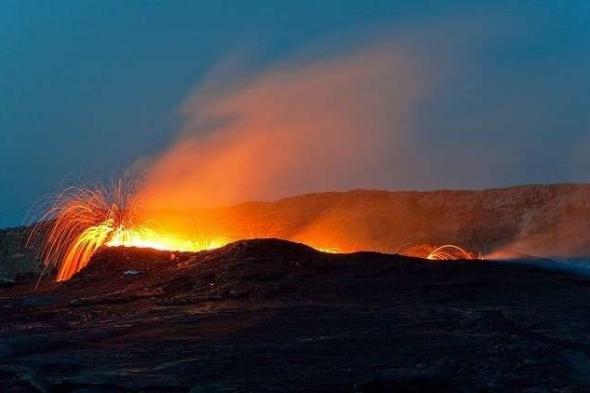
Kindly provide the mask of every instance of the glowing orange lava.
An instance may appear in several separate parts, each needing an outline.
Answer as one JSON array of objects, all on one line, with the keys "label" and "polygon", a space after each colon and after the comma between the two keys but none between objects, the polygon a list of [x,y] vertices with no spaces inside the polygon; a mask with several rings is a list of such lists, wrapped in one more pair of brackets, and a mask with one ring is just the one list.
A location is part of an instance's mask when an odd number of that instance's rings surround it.
[{"label": "glowing orange lava", "polygon": [[193,252],[218,248],[227,244],[231,241],[225,238],[205,239],[184,239],[176,235],[160,233],[146,227],[141,226],[137,228],[117,228],[105,245],[111,247],[130,247],[151,248],[160,250],[181,251],[188,251]]},{"label": "glowing orange lava", "polygon": [[320,247],[310,246],[312,247],[319,251],[326,253],[338,253],[342,252],[338,249],[333,247]]},{"label": "glowing orange lava", "polygon": [[125,180],[121,180],[108,187],[79,188],[77,187],[69,188],[57,196],[48,209],[43,213],[31,234],[29,241],[40,247],[40,257],[46,266],[54,265],[58,267],[56,280],[61,281],[67,280],[87,265],[94,253],[103,246],[116,246],[139,247],[176,251],[199,251],[220,247],[228,243],[227,238],[187,240],[161,231],[156,231],[138,221],[136,213],[137,205],[134,195],[133,183]]}]

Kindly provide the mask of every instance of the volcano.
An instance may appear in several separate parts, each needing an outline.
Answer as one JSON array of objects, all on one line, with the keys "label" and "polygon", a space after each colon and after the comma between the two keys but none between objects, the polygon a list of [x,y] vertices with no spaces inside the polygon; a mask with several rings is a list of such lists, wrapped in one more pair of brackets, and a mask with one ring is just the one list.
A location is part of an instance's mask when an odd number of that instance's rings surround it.
[{"label": "volcano", "polygon": [[94,255],[89,265],[67,282],[58,283],[46,278],[35,291],[36,277],[24,277],[0,291],[0,380],[5,392],[154,392],[261,391],[453,392],[559,391],[565,387],[590,388],[590,344],[588,340],[590,283],[588,279],[514,262],[465,261],[437,262],[395,255],[367,252],[344,254],[323,253],[301,244],[275,239],[238,241],[216,250],[185,253],[118,247],[106,248]]},{"label": "volcano", "polygon": [[[224,247],[201,251],[175,251],[123,246],[110,242],[96,247],[86,263],[67,280],[59,282],[48,264],[40,281],[41,263],[26,245],[31,227],[0,230],[0,384],[8,392],[174,392],[227,391],[457,392],[590,391],[590,343],[588,339],[590,287],[586,264],[590,253],[590,185],[563,184],[474,191],[399,192],[375,191],[311,194],[270,202],[258,202],[194,211],[158,211],[182,234],[188,217],[199,217],[199,222],[191,222],[193,234],[231,239]],[[408,250],[427,250],[420,259]],[[556,255],[567,260],[547,259]]]}]

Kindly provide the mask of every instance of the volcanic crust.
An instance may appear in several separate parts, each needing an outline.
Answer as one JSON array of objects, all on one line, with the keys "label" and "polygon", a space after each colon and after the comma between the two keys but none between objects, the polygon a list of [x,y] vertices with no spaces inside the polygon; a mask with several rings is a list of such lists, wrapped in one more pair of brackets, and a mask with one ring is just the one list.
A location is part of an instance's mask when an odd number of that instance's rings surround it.
[{"label": "volcanic crust", "polygon": [[269,239],[236,242],[217,250],[197,253],[174,253],[144,249],[108,248],[96,255],[88,267],[61,285],[45,279],[35,291],[35,279],[24,279],[0,290],[0,386],[6,392],[151,392],[284,391],[433,392],[590,391],[590,305],[590,280],[516,263],[476,261],[435,262],[380,253],[326,254],[297,243]]}]

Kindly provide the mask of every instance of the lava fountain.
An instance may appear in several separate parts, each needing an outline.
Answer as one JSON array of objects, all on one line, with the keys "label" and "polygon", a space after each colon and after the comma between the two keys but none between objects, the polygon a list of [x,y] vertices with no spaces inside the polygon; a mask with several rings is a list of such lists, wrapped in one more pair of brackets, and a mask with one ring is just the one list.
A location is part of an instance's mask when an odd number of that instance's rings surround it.
[{"label": "lava fountain", "polygon": [[67,280],[87,265],[94,253],[103,246],[117,246],[150,248],[175,251],[198,251],[220,247],[229,242],[221,239],[199,241],[183,239],[175,235],[154,230],[151,226],[139,219],[137,214],[138,204],[132,181],[118,180],[107,187],[99,186],[85,188],[79,187],[68,187],[54,199],[43,213],[29,236],[29,245],[38,246],[41,260],[47,266],[56,266],[58,270],[56,280],[61,281]]}]

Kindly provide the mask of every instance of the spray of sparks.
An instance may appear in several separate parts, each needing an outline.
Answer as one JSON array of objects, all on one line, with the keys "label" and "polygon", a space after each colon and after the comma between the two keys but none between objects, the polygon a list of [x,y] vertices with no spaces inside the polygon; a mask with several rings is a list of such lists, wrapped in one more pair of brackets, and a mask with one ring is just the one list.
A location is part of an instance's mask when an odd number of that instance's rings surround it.
[{"label": "spray of sparks", "polygon": [[399,251],[400,254],[410,256],[422,258],[434,261],[470,260],[483,258],[481,256],[477,256],[461,247],[453,244],[447,244],[439,246],[434,246],[427,244],[423,244],[421,245],[406,247]]},{"label": "spray of sparks", "polygon": [[443,260],[470,259],[474,259],[473,255],[462,248],[458,246],[449,244],[447,245],[439,246],[430,252],[426,259],[433,260]]},{"label": "spray of sparks", "polygon": [[200,241],[182,239],[170,234],[158,232],[139,222],[137,216],[138,201],[135,196],[133,182],[119,179],[108,187],[99,186],[88,188],[72,187],[65,190],[55,198],[41,216],[31,233],[29,241],[39,248],[40,258],[46,266],[54,266],[58,268],[56,280],[61,281],[67,280],[87,265],[92,257],[101,247],[112,246],[140,247],[179,251],[197,251],[220,247],[228,243],[223,239]]}]

